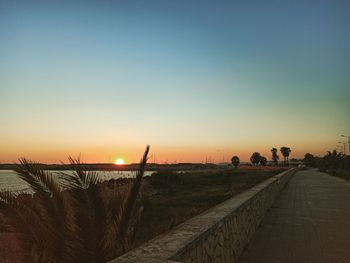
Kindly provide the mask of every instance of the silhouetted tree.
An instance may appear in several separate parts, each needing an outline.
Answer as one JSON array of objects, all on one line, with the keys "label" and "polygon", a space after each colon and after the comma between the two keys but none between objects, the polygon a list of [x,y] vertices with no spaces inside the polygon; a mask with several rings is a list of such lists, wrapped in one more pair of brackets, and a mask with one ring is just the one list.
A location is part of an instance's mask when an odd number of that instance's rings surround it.
[{"label": "silhouetted tree", "polygon": [[344,156],[341,152],[338,152],[335,150],[331,151],[328,151],[326,155],[325,155],[323,159],[324,159],[325,170],[329,170],[333,175],[335,175],[337,170],[338,169],[340,168],[342,160],[343,160]]},{"label": "silhouetted tree", "polygon": [[262,166],[266,166],[267,164],[267,158],[263,156],[261,156],[260,161],[260,165]]},{"label": "silhouetted tree", "polygon": [[272,160],[275,166],[276,165],[278,164],[279,157],[277,153],[278,153],[278,150],[276,148],[272,148],[271,150],[272,156]]},{"label": "silhouetted tree", "polygon": [[250,158],[250,162],[251,161],[253,165],[258,165],[261,159],[261,157],[260,153],[256,152],[254,152]]},{"label": "silhouetted tree", "polygon": [[314,167],[315,165],[315,158],[312,154],[308,153],[307,152],[304,156],[304,162],[306,166],[310,167]]},{"label": "silhouetted tree", "polygon": [[240,162],[240,160],[238,156],[233,156],[231,160],[233,166],[236,168],[239,166]]},{"label": "silhouetted tree", "polygon": [[289,157],[291,150],[289,147],[286,147],[284,146],[280,148],[280,152],[281,152],[284,158],[284,161],[285,163],[288,162]]}]

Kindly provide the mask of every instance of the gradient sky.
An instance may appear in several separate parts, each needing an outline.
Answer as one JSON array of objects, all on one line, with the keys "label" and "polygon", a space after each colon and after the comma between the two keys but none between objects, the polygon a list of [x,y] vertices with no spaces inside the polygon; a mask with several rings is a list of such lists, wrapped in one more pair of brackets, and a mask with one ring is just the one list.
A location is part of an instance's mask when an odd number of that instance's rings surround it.
[{"label": "gradient sky", "polygon": [[350,1],[191,1],[187,0],[133,1],[18,1],[0,1],[0,162],[12,162],[22,155],[43,162],[56,163],[70,155],[82,154],[83,161],[92,162],[108,162],[122,156],[128,162],[138,161],[146,144],[150,144],[158,162],[204,161],[207,156],[217,163],[235,154],[246,161],[253,151],[259,151],[270,159],[270,148],[286,145],[292,148],[292,157],[301,157],[306,152],[323,155],[325,151],[336,147],[340,134],[350,134]]}]

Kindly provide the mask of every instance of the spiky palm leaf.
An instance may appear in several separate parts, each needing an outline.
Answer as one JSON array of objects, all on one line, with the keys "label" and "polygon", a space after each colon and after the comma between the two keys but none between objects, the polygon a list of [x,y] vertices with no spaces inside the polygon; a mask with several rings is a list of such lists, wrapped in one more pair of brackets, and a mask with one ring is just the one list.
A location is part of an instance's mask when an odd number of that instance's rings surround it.
[{"label": "spiky palm leaf", "polygon": [[99,262],[106,262],[105,255],[101,249],[101,241],[103,234],[103,229],[106,222],[106,206],[100,189],[97,185],[100,181],[96,172],[86,170],[80,160],[69,157],[70,162],[73,167],[74,172],[72,174],[66,173],[61,173],[62,185],[69,190],[69,194],[71,198],[71,202],[74,204],[75,210],[77,229],[78,234],[82,239],[84,251],[82,261]]},{"label": "spiky palm leaf", "polygon": [[[133,231],[130,229],[130,225],[135,225],[139,219],[142,211],[141,207],[137,208],[135,204],[136,204],[139,191],[140,191],[141,183],[145,170],[148,158],[149,148],[151,147],[147,146],[145,151],[143,157],[140,162],[140,166],[135,178],[129,186],[127,192],[127,196],[121,203],[118,210],[113,211],[116,213],[110,215],[111,222],[108,225],[106,233],[106,239],[104,243],[106,251],[120,250],[124,253],[128,248],[130,239],[133,235]],[[117,200],[119,196],[115,196]]]},{"label": "spiky palm leaf", "polygon": [[34,193],[34,199],[23,207],[20,212],[28,210],[37,215],[40,219],[41,224],[39,228],[34,230],[41,233],[41,242],[45,243],[38,247],[37,251],[33,252],[38,258],[38,260],[44,260],[48,262],[73,262],[76,258],[77,245],[79,241],[72,233],[76,227],[75,224],[73,209],[67,197],[62,190],[62,188],[56,178],[50,173],[41,169],[39,165],[23,158],[24,159],[20,159],[20,164],[16,166],[15,170],[21,179],[26,182]]},{"label": "spiky palm leaf", "polygon": [[147,146],[146,150],[142,159],[141,160],[139,169],[137,172],[136,177],[131,186],[126,199],[121,208],[118,216],[120,219],[117,232],[122,236],[124,236],[128,227],[128,223],[130,222],[130,218],[132,214],[138,193],[141,185],[141,181],[143,177],[145,170],[147,161],[147,157],[149,152],[149,146]]},{"label": "spiky palm leaf", "polygon": [[136,205],[139,192],[146,165],[149,147],[147,146],[135,179],[113,191],[112,196],[105,196],[98,184],[99,180],[96,172],[87,171],[78,159],[68,158],[74,169],[73,174],[61,173],[57,177],[41,169],[39,165],[23,158],[15,169],[19,177],[29,185],[34,194],[33,198],[18,198],[18,194],[11,193],[6,191],[0,192],[0,210],[5,216],[8,224],[18,237],[24,255],[33,262],[105,262],[116,255],[116,253],[124,252],[131,238],[134,227],[138,220],[142,209]]}]

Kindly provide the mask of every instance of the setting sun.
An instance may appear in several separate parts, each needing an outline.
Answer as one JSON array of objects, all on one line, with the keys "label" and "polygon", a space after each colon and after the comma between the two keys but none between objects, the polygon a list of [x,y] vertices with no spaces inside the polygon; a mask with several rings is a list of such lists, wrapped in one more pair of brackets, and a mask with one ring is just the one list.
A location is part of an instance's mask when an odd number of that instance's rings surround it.
[{"label": "setting sun", "polygon": [[124,160],[122,158],[118,158],[115,162],[115,164],[119,165],[123,165],[124,164]]}]

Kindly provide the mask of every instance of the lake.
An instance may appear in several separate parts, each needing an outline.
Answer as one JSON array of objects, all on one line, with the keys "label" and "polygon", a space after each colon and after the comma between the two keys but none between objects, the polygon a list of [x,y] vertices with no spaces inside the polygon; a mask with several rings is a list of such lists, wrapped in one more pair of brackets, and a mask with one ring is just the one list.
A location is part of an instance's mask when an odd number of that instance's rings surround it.
[{"label": "lake", "polygon": [[[16,172],[12,170],[0,170],[0,189],[2,190],[17,191],[23,191],[28,192],[29,188],[27,184],[19,178]],[[135,171],[97,171],[100,179],[102,181],[111,180],[109,179],[126,178],[131,178],[135,176]],[[56,174],[62,172],[68,173],[72,173],[72,171],[48,171],[54,174]],[[144,175],[145,176],[150,176],[155,171],[146,171]]]}]

